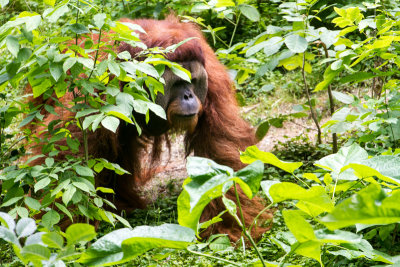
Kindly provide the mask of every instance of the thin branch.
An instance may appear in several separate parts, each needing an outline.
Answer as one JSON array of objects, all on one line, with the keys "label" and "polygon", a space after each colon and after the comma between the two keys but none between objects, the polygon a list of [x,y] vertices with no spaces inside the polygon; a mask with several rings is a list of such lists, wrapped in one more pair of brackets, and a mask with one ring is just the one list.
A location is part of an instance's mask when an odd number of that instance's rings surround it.
[{"label": "thin branch", "polygon": [[[330,106],[330,114],[332,117],[335,111],[334,102],[332,92],[332,88],[330,83],[328,86],[328,94]],[[338,144],[337,135],[338,134],[334,133],[332,135],[332,149],[333,153],[337,153],[338,149]],[[324,42],[320,41],[319,43],[321,44],[324,50],[326,59],[327,58],[329,58],[328,50],[327,49],[326,45]],[[329,65],[328,61],[326,64],[327,68]]]},{"label": "thin branch", "polygon": [[316,114],[313,107],[312,107],[310,94],[308,85],[306,80],[305,73],[305,55],[306,53],[304,51],[303,56],[302,75],[305,89],[307,97],[309,108],[310,106],[310,110],[311,116],[317,128],[318,134],[318,144],[321,144],[322,142],[322,134]]}]

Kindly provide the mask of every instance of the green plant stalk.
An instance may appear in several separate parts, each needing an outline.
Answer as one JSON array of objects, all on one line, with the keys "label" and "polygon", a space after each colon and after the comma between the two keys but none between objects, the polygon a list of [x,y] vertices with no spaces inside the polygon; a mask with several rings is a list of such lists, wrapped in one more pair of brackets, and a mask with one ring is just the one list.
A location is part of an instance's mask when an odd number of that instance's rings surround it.
[{"label": "green plant stalk", "polygon": [[[386,89],[385,86],[385,78],[383,81],[382,88],[385,88],[384,91],[385,89],[385,99],[384,104],[385,102],[385,108],[389,118],[390,116],[390,114],[388,106],[387,95]],[[395,150],[397,148],[396,144],[396,140],[394,134],[393,128],[391,123],[390,122],[389,126],[391,130],[392,136],[393,146]]]},{"label": "green plant stalk", "polygon": [[229,45],[229,49],[232,45],[232,44],[237,28],[238,27],[241,13],[240,11],[239,14],[237,16],[236,22],[233,33],[232,34],[231,39]]},{"label": "green plant stalk", "polygon": [[309,107],[310,107],[310,110],[311,116],[317,128],[318,134],[318,144],[322,144],[322,134],[321,129],[319,125],[317,117],[313,108],[311,102],[310,94],[307,82],[305,75],[305,53],[304,51],[303,56],[302,73],[303,80],[306,93]]},{"label": "green plant stalk", "polygon": [[266,211],[274,204],[276,203],[272,203],[270,204],[264,208],[261,212],[260,211],[254,219],[252,223],[249,228],[250,234],[252,229],[252,228],[255,224],[259,217]]},{"label": "green plant stalk", "polygon": [[[76,18],[76,22],[74,23],[78,23],[79,17],[79,6],[80,0],[75,1],[77,2],[77,9]],[[78,45],[78,35],[76,32],[75,39],[75,45]],[[75,58],[77,55],[77,50],[75,50]]]},{"label": "green plant stalk", "polygon": [[267,266],[255,242],[251,236],[251,232],[249,233],[246,229],[244,222],[244,218],[242,210],[238,193],[236,186],[236,185],[235,181],[234,184],[235,194],[239,210],[240,214],[242,218],[243,224],[236,215],[234,217],[242,228],[243,233],[247,238],[250,242],[254,248],[263,266],[264,267],[266,267]]},{"label": "green plant stalk", "polygon": [[227,260],[223,258],[218,257],[210,255],[195,251],[191,250],[187,247],[186,249],[191,253],[205,257],[212,258],[210,259],[214,259],[230,264],[236,266],[242,266],[234,262]]},{"label": "green plant stalk", "polygon": [[[332,117],[335,111],[334,102],[332,92],[332,88],[330,83],[328,86],[328,94],[330,106],[330,114]],[[337,153],[338,151],[338,146],[337,135],[336,133],[332,133],[332,151],[333,153]],[[328,51],[326,45],[326,44],[321,41],[322,42],[320,42],[324,50],[326,59],[327,58],[329,58]],[[326,63],[326,67],[328,68],[329,67],[329,63]]]},{"label": "green plant stalk", "polygon": [[[97,48],[94,60],[92,69],[90,74],[87,80],[90,80],[93,74],[99,54],[101,38],[102,36],[102,31],[100,27],[99,32],[98,39]],[[83,132],[84,143],[85,159],[85,160],[87,164],[89,160],[88,143],[88,138],[87,129],[84,129]],[[85,96],[85,102],[86,106],[88,102],[88,98],[86,94]],[[104,0],[103,0],[102,4],[102,8],[101,12],[103,12],[104,4]],[[81,124],[82,126],[84,125],[82,124]]]}]

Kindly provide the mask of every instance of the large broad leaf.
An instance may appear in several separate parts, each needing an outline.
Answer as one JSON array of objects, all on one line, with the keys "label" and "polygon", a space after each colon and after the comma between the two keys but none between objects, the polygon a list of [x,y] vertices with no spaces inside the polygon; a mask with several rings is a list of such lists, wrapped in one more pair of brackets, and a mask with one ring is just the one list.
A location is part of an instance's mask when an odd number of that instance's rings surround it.
[{"label": "large broad leaf", "polygon": [[259,160],[263,162],[264,163],[270,164],[283,170],[287,172],[292,173],[301,166],[302,166],[302,162],[287,162],[279,160],[274,154],[267,152],[261,151],[255,146],[250,146],[243,152],[241,154],[240,158],[242,162],[248,164],[252,163],[257,160]]},{"label": "large broad leaf", "polygon": [[4,226],[12,231],[13,231],[16,225],[13,218],[7,213],[3,212],[0,212],[0,223],[4,225]]},{"label": "large broad leaf", "polygon": [[9,2],[9,0],[0,0],[0,8],[4,8]]},{"label": "large broad leaf", "polygon": [[50,258],[51,254],[50,250],[46,247],[39,244],[31,244],[33,245],[28,245],[22,248],[21,253],[23,255],[24,259],[30,261],[47,260]]},{"label": "large broad leaf", "polygon": [[321,265],[322,267],[321,254],[321,245],[320,243],[316,241],[311,240],[303,243],[296,242],[296,243],[291,246],[291,252],[307,257],[317,260]]},{"label": "large broad leaf", "polygon": [[356,175],[361,179],[365,179],[369,182],[373,182],[375,181],[371,177],[375,177],[383,181],[387,182],[400,186],[400,180],[387,176],[384,175],[379,172],[375,169],[365,165],[361,164],[352,163],[348,165],[348,167],[354,170]]},{"label": "large broad leaf", "polygon": [[294,53],[302,53],[307,50],[308,43],[306,39],[296,34],[294,34],[285,38],[285,41],[284,41],[286,45],[289,49],[291,51]]},{"label": "large broad leaf", "polygon": [[291,199],[300,201],[296,204],[297,207],[311,216],[317,216],[323,212],[329,212],[333,210],[334,206],[332,201],[326,193],[324,187],[320,186],[315,186],[307,190],[303,188],[296,184],[287,182],[277,183],[272,183],[269,181],[262,181],[261,184],[262,188],[266,194],[270,196],[272,201],[276,203]]},{"label": "large broad leaf", "polygon": [[388,176],[394,178],[400,179],[400,158],[395,156],[385,155],[381,155],[383,156],[379,156],[373,157],[363,161],[362,164],[366,165],[376,170],[380,173],[386,176]]},{"label": "large broad leaf", "polygon": [[330,229],[332,230],[354,225],[358,223],[363,224],[380,224],[378,225],[400,222],[400,191],[393,191],[392,195],[388,196],[381,188],[379,184],[370,184],[370,185],[339,204],[335,207],[331,213],[323,217],[320,221]]},{"label": "large broad leaf", "polygon": [[85,243],[93,239],[96,235],[93,225],[78,223],[77,224],[73,224],[67,228],[65,235],[67,240],[67,244],[69,245],[73,245],[78,243],[79,242],[85,242]]},{"label": "large broad leaf", "polygon": [[259,21],[260,19],[260,15],[257,9],[254,7],[250,5],[244,4],[242,4],[238,6],[239,9],[243,15],[252,21]]},{"label": "large broad leaf", "polygon": [[313,258],[321,263],[320,255],[321,253],[321,245],[328,243],[340,245],[348,243],[355,244],[362,242],[362,237],[350,232],[337,230],[335,231],[330,231],[326,229],[321,229],[314,231],[310,223],[308,223],[304,217],[302,212],[298,210],[285,210],[282,212],[286,225],[298,241],[291,246],[291,251],[303,256]]},{"label": "large broad leaf", "polygon": [[303,216],[301,211],[297,210],[283,210],[282,212],[285,222],[286,225],[293,234],[297,240],[301,243],[311,240],[316,240],[316,237],[313,229],[311,225],[307,222]]},{"label": "large broad leaf", "polygon": [[36,231],[36,224],[34,219],[28,218],[23,218],[19,220],[16,226],[16,232],[19,238],[24,237],[30,236],[32,234]]},{"label": "large broad leaf", "polygon": [[212,200],[221,196],[232,186],[234,182],[238,183],[245,194],[251,199],[257,193],[263,172],[263,165],[259,160],[243,169],[235,173],[232,169],[226,166],[220,165],[211,160],[197,157],[189,157],[187,163],[187,170],[190,178],[186,179],[183,186],[184,189],[178,199],[178,220],[179,224],[190,228],[197,231],[199,220],[203,210]]},{"label": "large broad leaf", "polygon": [[283,43],[282,41],[282,37],[275,36],[266,41],[261,42],[249,48],[246,52],[246,57],[248,57],[254,54],[260,50],[264,48],[264,54],[265,52],[266,56],[270,56],[278,52],[281,47]]},{"label": "large broad leaf", "polygon": [[104,266],[117,264],[125,262],[151,249],[163,247],[166,248],[186,248],[189,244],[195,240],[195,235],[194,231],[188,228],[172,224],[166,224],[159,226],[139,226],[132,229],[125,228],[114,231],[104,236],[95,242],[82,256],[78,261],[87,265],[99,265]]},{"label": "large broad leaf", "polygon": [[352,171],[348,170],[343,171],[342,168],[346,166],[351,163],[361,163],[368,158],[368,153],[362,148],[358,145],[354,143],[350,146],[341,148],[338,153],[326,156],[315,163],[316,166],[332,171],[332,175],[336,178],[343,179],[348,179],[352,180],[357,179],[354,175]]},{"label": "large broad leaf", "polygon": [[245,182],[250,188],[252,192],[252,196],[253,196],[258,192],[260,187],[260,183],[263,177],[264,165],[261,161],[255,161],[255,162],[236,172],[235,175],[236,176]]}]

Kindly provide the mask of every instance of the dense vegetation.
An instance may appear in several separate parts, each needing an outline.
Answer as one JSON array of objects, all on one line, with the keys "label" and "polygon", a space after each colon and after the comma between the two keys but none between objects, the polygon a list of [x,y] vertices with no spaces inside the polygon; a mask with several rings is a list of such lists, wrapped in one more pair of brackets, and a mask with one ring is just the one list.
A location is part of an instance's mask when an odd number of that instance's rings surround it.
[{"label": "dense vegetation", "polygon": [[[400,4],[395,0],[379,1],[305,0],[301,1],[215,0],[211,1],[75,0],[0,0],[0,216],[0,264],[6,266],[75,266],[124,264],[138,266],[223,266],[227,265],[284,266],[302,265],[311,266],[363,266],[400,263],[398,224],[400,220],[400,120]],[[187,169],[189,176],[178,193],[173,190],[146,210],[138,210],[129,216],[109,211],[113,204],[103,196],[114,193],[108,188],[95,187],[94,176],[105,168],[120,174],[126,172],[120,166],[101,158],[93,158],[88,154],[87,133],[103,127],[115,132],[120,123],[136,123],[131,111],[148,114],[150,110],[160,116],[166,116],[154,102],[155,93],[163,91],[161,75],[165,66],[173,68],[185,79],[190,79],[188,72],[178,64],[165,59],[164,55],[179,45],[162,49],[147,49],[127,25],[117,22],[120,17],[161,19],[172,11],[182,19],[198,24],[235,81],[239,105],[257,105],[246,117],[257,128],[257,137],[261,140],[272,127],[282,127],[285,123],[301,118],[317,131],[316,138],[301,137],[279,144],[273,154],[251,147],[241,153],[241,160],[249,166],[236,172],[207,159],[192,157],[188,159]],[[256,243],[249,234],[253,225],[244,225],[239,204],[223,196],[228,189],[239,185],[249,198],[259,195],[265,197],[266,208],[274,211],[273,227]],[[202,241],[197,234],[221,218],[199,224],[201,213],[210,200],[221,196],[227,210],[244,230],[242,240],[233,245],[223,233]],[[38,136],[28,127],[29,123],[40,124],[42,109],[55,114],[54,106],[63,105],[58,99],[74,88],[78,91],[70,108],[76,115],[70,122],[82,130],[83,142],[72,136],[63,121],[55,120]],[[110,38],[144,48],[145,61],[138,63],[125,53],[117,54],[112,46],[99,39],[85,42],[84,47],[77,45],[77,39],[91,33],[100,34],[111,31]],[[54,105],[33,105],[32,98],[49,97],[55,92]],[[281,115],[274,112],[278,101],[293,109]],[[65,218],[76,219],[64,232],[59,226]],[[41,154],[32,155],[30,149],[41,143]],[[55,160],[58,154],[71,151],[64,161]],[[108,51],[108,56],[100,62],[98,50]],[[28,81],[32,88],[32,96],[24,92]],[[44,163],[33,166],[29,163],[42,157]],[[97,231],[88,221],[101,221]],[[130,83],[120,92],[119,81]]]}]

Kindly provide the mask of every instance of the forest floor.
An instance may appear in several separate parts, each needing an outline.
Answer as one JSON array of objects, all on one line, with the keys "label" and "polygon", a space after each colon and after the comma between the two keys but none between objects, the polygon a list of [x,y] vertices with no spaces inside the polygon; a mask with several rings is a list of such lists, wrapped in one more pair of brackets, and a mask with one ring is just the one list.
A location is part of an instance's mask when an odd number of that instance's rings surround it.
[{"label": "forest floor", "polygon": [[[171,142],[171,148],[170,152],[166,146],[163,149],[160,165],[156,174],[144,187],[144,191],[150,201],[155,200],[159,194],[167,193],[172,182],[179,189],[184,179],[187,178],[185,152],[184,154],[183,135],[177,135]],[[287,121],[285,121],[282,128],[271,127],[266,136],[256,145],[260,150],[269,152],[273,151],[275,146],[280,142],[286,142],[292,138],[299,136],[305,137],[306,136],[311,140],[315,141],[317,132],[316,127],[310,119],[305,117]],[[242,108],[242,112],[246,113],[248,108],[248,107]],[[322,121],[320,125],[324,124]]]}]

